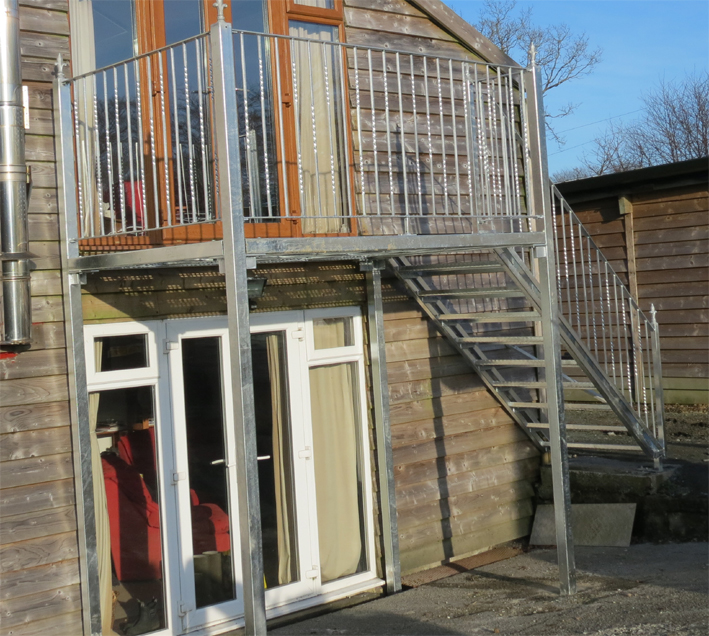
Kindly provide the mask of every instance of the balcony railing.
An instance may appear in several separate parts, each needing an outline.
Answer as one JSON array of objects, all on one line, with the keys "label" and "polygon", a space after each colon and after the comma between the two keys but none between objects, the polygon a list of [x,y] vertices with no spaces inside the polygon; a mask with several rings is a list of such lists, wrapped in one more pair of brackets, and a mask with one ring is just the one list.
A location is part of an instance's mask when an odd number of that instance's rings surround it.
[{"label": "balcony railing", "polygon": [[[535,214],[527,197],[530,156],[527,87],[530,74],[523,69],[311,39],[233,31],[244,221],[255,226],[252,236],[278,236],[284,227],[292,235],[368,235],[515,232],[541,229],[542,213]],[[78,239],[100,239],[96,245],[131,236],[147,242],[160,231],[219,222],[219,173],[229,167],[219,164],[213,130],[216,105],[212,88],[212,55],[208,33],[66,81],[72,130],[63,135],[72,140],[78,212]]]}]

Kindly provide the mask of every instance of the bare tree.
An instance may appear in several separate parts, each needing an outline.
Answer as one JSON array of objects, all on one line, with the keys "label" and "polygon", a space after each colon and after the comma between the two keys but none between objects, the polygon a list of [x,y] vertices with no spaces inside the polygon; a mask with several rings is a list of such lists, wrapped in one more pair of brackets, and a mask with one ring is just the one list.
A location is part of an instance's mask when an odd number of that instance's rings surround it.
[{"label": "bare tree", "polygon": [[582,168],[593,175],[597,175],[709,156],[709,72],[704,71],[675,81],[661,80],[657,87],[642,97],[644,112],[640,119],[628,124],[612,124],[598,137],[594,140],[592,149],[585,154],[582,160]]},{"label": "bare tree", "polygon": [[[518,10],[516,0],[485,0],[479,14],[476,26],[481,33],[487,37],[506,54],[528,65],[530,47],[533,42],[536,50],[536,61],[541,70],[543,92],[545,93],[568,82],[590,74],[601,60],[602,50],[598,48],[592,48],[585,33],[573,34],[570,28],[564,24],[542,26],[534,24],[532,9]],[[547,113],[547,126],[551,134],[561,143],[561,140],[550,125],[548,120],[568,115],[576,108],[576,104],[570,103],[556,113]]]}]

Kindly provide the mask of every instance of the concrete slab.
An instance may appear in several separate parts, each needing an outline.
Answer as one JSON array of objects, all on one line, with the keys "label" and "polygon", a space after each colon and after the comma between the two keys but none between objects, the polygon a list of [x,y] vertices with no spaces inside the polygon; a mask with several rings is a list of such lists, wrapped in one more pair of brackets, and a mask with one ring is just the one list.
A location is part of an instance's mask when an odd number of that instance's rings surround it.
[{"label": "concrete slab", "polygon": [[[571,512],[573,536],[575,545],[590,546],[627,547],[630,543],[636,508],[636,504],[573,504]],[[556,545],[555,526],[553,505],[539,505],[537,509],[529,545]]]}]

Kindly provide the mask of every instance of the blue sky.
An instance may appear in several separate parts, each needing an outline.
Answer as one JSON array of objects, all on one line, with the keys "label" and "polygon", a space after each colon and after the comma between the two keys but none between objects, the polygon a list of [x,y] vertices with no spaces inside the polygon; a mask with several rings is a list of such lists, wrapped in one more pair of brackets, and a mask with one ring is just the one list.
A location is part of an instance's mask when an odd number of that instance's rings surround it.
[{"label": "blue sky", "polygon": [[[551,139],[548,145],[550,173],[579,165],[582,153],[592,145],[587,143],[603,131],[609,123],[605,119],[629,113],[612,121],[630,121],[643,114],[635,111],[642,108],[641,95],[656,85],[660,77],[669,80],[683,77],[686,73],[709,69],[709,1],[699,0],[519,0],[519,7],[533,7],[533,20],[540,25],[567,23],[574,33],[586,32],[592,47],[597,46],[603,48],[603,59],[591,75],[551,91],[545,98],[548,110],[553,111],[571,101],[580,105],[575,112],[557,123],[556,128],[567,141],[561,148]],[[475,24],[483,0],[443,0],[470,23]]]}]

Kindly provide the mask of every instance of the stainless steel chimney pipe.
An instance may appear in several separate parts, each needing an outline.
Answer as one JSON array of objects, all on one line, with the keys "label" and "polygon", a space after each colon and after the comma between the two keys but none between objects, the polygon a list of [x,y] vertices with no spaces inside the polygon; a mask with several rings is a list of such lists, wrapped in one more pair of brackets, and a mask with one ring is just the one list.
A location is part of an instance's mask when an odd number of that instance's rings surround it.
[{"label": "stainless steel chimney pipe", "polygon": [[29,343],[31,338],[31,315],[30,276],[28,246],[28,218],[27,175],[25,157],[25,139],[21,76],[21,68],[18,0],[0,0],[2,7],[0,11],[0,239],[3,312],[0,339],[1,345],[19,345]]}]

